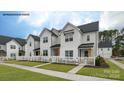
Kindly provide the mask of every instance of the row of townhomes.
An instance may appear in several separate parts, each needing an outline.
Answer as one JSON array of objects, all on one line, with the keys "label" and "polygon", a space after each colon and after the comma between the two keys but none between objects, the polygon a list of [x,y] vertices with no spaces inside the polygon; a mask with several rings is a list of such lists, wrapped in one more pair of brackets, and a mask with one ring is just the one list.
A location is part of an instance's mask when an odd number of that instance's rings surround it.
[{"label": "row of townhomes", "polygon": [[53,57],[66,58],[75,58],[73,59],[80,58],[85,58],[85,57],[89,58],[93,57],[94,58],[99,55],[105,58],[110,58],[112,55],[112,41],[105,41],[101,39],[99,39],[99,22],[97,21],[98,22],[94,22],[78,26],[76,26],[70,23],[68,23],[60,30],[53,28],[50,30],[46,28],[44,28],[41,32],[39,36],[37,36],[30,34],[27,38],[27,39],[14,38],[5,36],[0,36],[0,56],[6,56],[9,58],[15,59],[23,57],[24,58],[42,57],[47,58]]}]

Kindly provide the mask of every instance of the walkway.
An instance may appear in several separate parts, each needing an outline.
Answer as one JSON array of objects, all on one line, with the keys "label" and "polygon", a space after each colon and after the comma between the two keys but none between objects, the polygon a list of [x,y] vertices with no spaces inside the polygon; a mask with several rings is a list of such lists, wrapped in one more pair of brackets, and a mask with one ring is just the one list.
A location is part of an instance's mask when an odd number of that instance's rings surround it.
[{"label": "walkway", "polygon": [[25,66],[13,64],[2,63],[0,64],[7,65],[8,66],[17,68],[31,71],[44,74],[47,75],[58,77],[70,80],[79,81],[110,81],[110,79],[101,78],[88,76],[79,75],[68,73],[61,72],[48,70],[36,68],[34,67]]},{"label": "walkway", "polygon": [[114,60],[115,59],[110,59],[111,62],[115,64],[122,69],[124,69],[124,64],[121,63]]},{"label": "walkway", "polygon": [[39,67],[44,66],[52,63],[44,63],[44,64],[33,66],[34,67]]},{"label": "walkway", "polygon": [[76,67],[69,71],[67,72],[70,73],[75,74],[76,73],[82,68],[86,65],[83,64],[81,64],[77,66]]}]

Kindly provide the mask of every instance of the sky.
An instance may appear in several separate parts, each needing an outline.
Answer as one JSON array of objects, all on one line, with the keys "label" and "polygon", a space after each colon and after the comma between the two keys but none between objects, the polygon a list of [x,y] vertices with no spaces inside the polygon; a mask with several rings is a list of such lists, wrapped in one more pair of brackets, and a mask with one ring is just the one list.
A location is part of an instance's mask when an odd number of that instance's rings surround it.
[{"label": "sky", "polygon": [[[0,35],[5,35],[13,37],[26,38],[30,34],[39,35],[44,28],[53,29],[51,28],[62,29],[67,22],[69,22],[75,25],[76,26],[86,24],[92,22],[99,21],[99,30],[101,31],[109,29],[122,29],[124,26],[124,12],[120,11],[116,12],[116,11],[111,12],[107,11],[71,11],[50,11],[52,12],[44,11],[31,11],[27,12],[21,11],[0,11]],[[8,15],[4,15],[7,14],[30,14],[28,15],[23,15],[19,16],[15,15],[12,16]]]}]

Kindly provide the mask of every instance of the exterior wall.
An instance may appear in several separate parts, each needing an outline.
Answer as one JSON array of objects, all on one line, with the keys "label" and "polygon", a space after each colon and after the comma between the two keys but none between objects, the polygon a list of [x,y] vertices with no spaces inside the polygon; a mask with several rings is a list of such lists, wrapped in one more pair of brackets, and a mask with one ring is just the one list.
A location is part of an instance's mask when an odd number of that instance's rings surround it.
[{"label": "exterior wall", "polygon": [[[111,58],[112,54],[112,48],[109,48],[109,51],[108,48],[99,48],[98,51],[98,55],[99,55],[105,58]],[[102,49],[102,50],[101,51],[101,49]]]},{"label": "exterior wall", "polygon": [[40,41],[34,41],[34,49],[40,48]]},{"label": "exterior wall", "polygon": [[[73,50],[73,57],[78,57],[78,47],[81,43],[81,34],[78,30],[77,32],[77,29],[76,29],[70,25],[66,26],[66,27],[62,33],[61,34],[61,42],[60,40],[61,44],[60,51],[60,55],[62,58],[65,57],[65,51],[68,50]],[[65,37],[63,32],[66,31],[73,30],[71,29],[75,29],[72,31],[74,32],[73,37],[73,41],[67,42],[65,42]]]},{"label": "exterior wall", "polygon": [[[81,44],[92,43],[94,43],[93,52],[93,56],[97,56],[98,46],[98,31],[94,32],[84,33],[83,34],[81,38]],[[87,35],[91,36],[90,37],[90,39],[91,40],[87,41]]]},{"label": "exterior wall", "polygon": [[[40,47],[41,55],[43,55],[43,50],[48,50],[48,55],[50,58],[51,54],[51,47],[50,49],[51,45],[51,33],[49,31],[45,30],[40,37]],[[48,42],[47,43],[43,43],[43,39],[44,37],[48,37]]]},{"label": "exterior wall", "polygon": [[59,44],[60,44],[59,39],[59,37],[52,35],[51,40],[52,38],[51,43],[52,41],[52,45]]},{"label": "exterior wall", "polygon": [[[25,46],[25,54],[28,58],[30,56],[30,52],[33,57],[34,53],[33,51],[34,49],[34,39],[30,36],[27,41],[27,44]],[[30,43],[31,41],[31,45],[30,47]]]},{"label": "exterior wall", "polygon": [[[7,57],[10,58],[11,58],[11,53],[15,53],[16,57],[19,56],[19,48],[22,49],[22,48],[18,43],[13,40],[12,40],[6,44],[7,46]],[[11,45],[15,45],[17,47],[15,49],[11,49],[10,47]]]},{"label": "exterior wall", "polygon": [[6,45],[0,45],[1,46],[0,50],[2,50],[6,51]]}]

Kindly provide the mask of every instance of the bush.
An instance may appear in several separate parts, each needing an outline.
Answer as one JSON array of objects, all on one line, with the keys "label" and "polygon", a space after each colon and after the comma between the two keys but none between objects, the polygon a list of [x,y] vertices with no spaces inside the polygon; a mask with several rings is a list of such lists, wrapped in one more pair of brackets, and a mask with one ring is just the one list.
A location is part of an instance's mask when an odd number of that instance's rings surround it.
[{"label": "bush", "polygon": [[103,57],[99,56],[97,56],[95,62],[96,66],[101,66],[104,62],[105,64],[105,61]]}]

